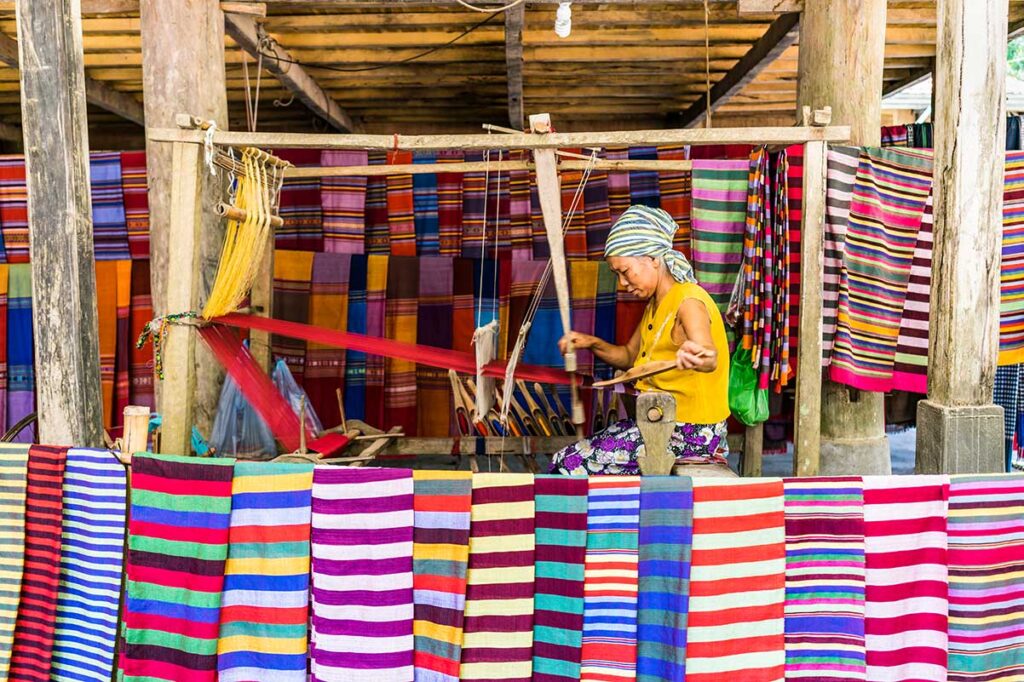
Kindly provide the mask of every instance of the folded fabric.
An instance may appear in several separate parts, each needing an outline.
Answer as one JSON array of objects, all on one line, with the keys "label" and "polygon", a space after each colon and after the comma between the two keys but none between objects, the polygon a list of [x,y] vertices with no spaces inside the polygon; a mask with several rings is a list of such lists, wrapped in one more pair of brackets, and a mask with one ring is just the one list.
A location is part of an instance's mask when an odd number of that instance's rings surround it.
[{"label": "folded fabric", "polygon": [[0,680],[7,680],[20,595],[25,555],[25,511],[28,458],[29,445],[13,444],[0,444],[0,525],[4,530],[0,535],[0,621]]},{"label": "folded fabric", "polygon": [[695,160],[692,175],[692,228],[694,273],[702,286],[709,294],[724,314],[727,307],[741,266],[747,204],[748,176],[749,160],[725,161]]}]

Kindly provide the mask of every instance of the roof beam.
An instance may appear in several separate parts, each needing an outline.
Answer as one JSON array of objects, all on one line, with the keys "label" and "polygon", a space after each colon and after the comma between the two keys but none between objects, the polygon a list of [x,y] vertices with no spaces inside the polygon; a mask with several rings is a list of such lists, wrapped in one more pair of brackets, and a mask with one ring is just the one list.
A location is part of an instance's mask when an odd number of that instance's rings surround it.
[{"label": "roof beam", "polygon": [[[290,63],[294,60],[289,53],[274,41],[267,41],[263,55],[263,66],[312,111],[341,132],[358,132],[358,127],[352,119],[300,64]],[[258,59],[260,54],[261,39],[260,30],[254,17],[230,13],[225,13],[225,30],[245,52]]]},{"label": "roof beam", "polygon": [[[144,125],[144,109],[143,104],[129,94],[118,91],[105,83],[85,76],[86,98],[89,103],[115,114],[140,126]],[[0,62],[12,68],[18,68],[19,62],[18,44],[16,40],[5,34],[0,34]]]},{"label": "roof beam", "polygon": [[[777,58],[799,38],[799,25],[800,15],[796,13],[787,13],[776,19],[764,34],[736,64],[717,81],[711,89],[710,98],[710,108],[712,112],[725,104],[755,78],[767,66]],[[683,111],[675,123],[680,127],[692,127],[704,119],[709,107],[706,96],[700,98]]]},{"label": "roof beam", "polygon": [[737,7],[737,12],[740,16],[753,15],[780,14],[784,13],[799,12],[803,10],[803,0],[738,0]]},{"label": "roof beam", "polygon": [[523,29],[525,18],[525,5],[521,4],[505,12],[505,41],[509,118],[510,125],[517,130],[522,129],[524,121],[523,82]]}]

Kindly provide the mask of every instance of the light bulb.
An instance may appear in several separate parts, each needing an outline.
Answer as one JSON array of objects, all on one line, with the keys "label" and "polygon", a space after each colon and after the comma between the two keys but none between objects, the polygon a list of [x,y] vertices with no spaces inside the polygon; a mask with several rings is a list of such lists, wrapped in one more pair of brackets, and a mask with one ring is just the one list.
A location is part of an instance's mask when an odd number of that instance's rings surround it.
[{"label": "light bulb", "polygon": [[560,38],[565,38],[570,35],[572,25],[571,2],[560,2],[556,14],[556,18],[554,28],[556,35]]}]

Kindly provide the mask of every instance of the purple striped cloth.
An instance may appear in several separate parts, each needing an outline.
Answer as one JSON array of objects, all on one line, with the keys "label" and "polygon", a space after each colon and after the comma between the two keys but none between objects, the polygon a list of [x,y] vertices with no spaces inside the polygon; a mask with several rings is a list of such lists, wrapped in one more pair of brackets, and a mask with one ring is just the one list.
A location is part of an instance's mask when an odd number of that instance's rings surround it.
[{"label": "purple striped cloth", "polygon": [[321,465],[314,469],[312,513],[312,606],[311,669],[313,682],[381,682],[413,679],[413,569],[414,485],[411,471],[398,469],[344,468]]},{"label": "purple striped cloth", "polygon": [[118,151],[110,153],[94,153],[90,155],[90,177],[95,254],[97,260],[125,260],[131,257],[128,241],[128,230],[125,212],[122,182],[121,156]]},{"label": "purple striped cloth", "polygon": [[[630,172],[608,172],[608,192],[610,219],[613,224],[629,206],[631,202]],[[624,160],[629,158],[629,149],[620,149],[618,150],[608,150],[605,154],[605,158],[609,160]]]},{"label": "purple striped cloth", "polygon": [[[364,234],[366,223],[367,177],[324,177],[321,182],[321,197],[323,217],[324,252],[364,254]],[[330,167],[368,165],[368,155],[367,151],[323,151],[321,155],[321,166]]]}]

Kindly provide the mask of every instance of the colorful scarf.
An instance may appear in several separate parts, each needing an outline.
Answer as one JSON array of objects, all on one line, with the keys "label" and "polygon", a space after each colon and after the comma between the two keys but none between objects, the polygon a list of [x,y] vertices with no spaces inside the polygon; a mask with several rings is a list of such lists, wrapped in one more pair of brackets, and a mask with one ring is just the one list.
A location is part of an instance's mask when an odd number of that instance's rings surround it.
[{"label": "colorful scarf", "polygon": [[24,159],[20,154],[16,156],[0,156],[0,223],[2,227],[5,257],[7,263],[29,263],[29,245],[26,173]]},{"label": "colorful scarf", "polygon": [[466,352],[473,352],[471,343],[475,328],[475,292],[478,285],[479,279],[475,274],[477,259],[455,258],[453,262],[453,304],[452,327],[452,349]]},{"label": "colorful scarf", "polygon": [[852,196],[844,257],[844,277],[839,299],[836,336],[830,370],[832,380],[863,390],[885,392],[893,387],[892,374],[902,310],[906,298],[914,252],[931,187],[932,157],[930,152],[869,148],[862,152]]},{"label": "colorful scarf", "polygon": [[469,472],[418,471],[413,471],[414,485],[413,576],[414,602],[414,653],[415,679],[424,682],[457,682],[459,678],[469,549],[472,476]]},{"label": "colorful scarf", "polygon": [[[10,266],[9,273],[7,331],[8,373],[7,411],[7,429],[34,411],[35,397],[33,332],[32,317],[32,290],[31,265],[25,263]],[[15,442],[28,443],[34,442],[35,426],[31,424],[15,438]]]},{"label": "colorful scarf", "polygon": [[1024,363],[1024,152],[1007,152],[1004,182],[1002,239],[1000,318],[1000,344],[999,365]]},{"label": "colorful scarf", "polygon": [[91,153],[90,158],[90,178],[95,256],[97,260],[117,260],[130,258],[129,237],[124,204],[121,170],[121,155],[117,152],[111,153]]},{"label": "colorful scarf", "polygon": [[108,432],[112,429],[114,409],[115,371],[117,344],[117,265],[115,261],[95,261],[96,287],[97,291],[98,341],[100,356],[100,380],[103,418],[104,427]]},{"label": "colorful scarf", "polygon": [[731,678],[738,680],[782,680],[785,665],[784,636],[785,543],[783,483],[778,479],[740,479],[723,483],[701,478],[694,480],[693,542],[686,658],[686,679],[691,682],[707,682]]},{"label": "colorful scarf", "polygon": [[[360,254],[364,253],[367,223],[366,214],[368,196],[367,177],[363,176],[324,177],[320,184],[320,196],[322,215],[323,246],[325,252]],[[324,167],[359,166],[369,165],[367,151],[347,150],[343,151],[322,151],[320,165]]]},{"label": "colorful scarf", "polygon": [[930,299],[931,295],[933,236],[933,197],[929,194],[913,254],[905,301],[901,317],[893,366],[893,389],[921,394],[927,394],[927,373]]},{"label": "colorful scarf", "polygon": [[888,477],[864,477],[864,510],[866,566],[866,616],[865,620],[867,679],[880,682],[910,679],[943,681],[947,679],[948,578],[946,521],[949,479],[943,476]]},{"label": "colorful scarf", "polygon": [[52,666],[52,680],[73,680],[112,679],[115,669],[115,649],[124,564],[127,480],[125,467],[111,452],[103,450],[70,449],[67,454],[63,491],[63,527]]},{"label": "colorful scarf", "polygon": [[[386,294],[389,275],[389,257],[381,255],[372,255],[367,261],[366,312],[367,335],[383,338],[386,336],[387,309]],[[366,355],[366,401],[365,418],[369,423],[385,426],[385,358],[380,356]]]},{"label": "colorful scarf", "polygon": [[[660,207],[671,215],[679,227],[674,239],[673,248],[689,258],[691,253],[691,174],[686,171],[664,171],[659,173]],[[677,161],[686,160],[686,147],[658,147],[657,156],[658,160]]]},{"label": "colorful scarf", "polygon": [[537,476],[535,480],[536,544],[534,612],[533,682],[568,682],[580,679],[584,602],[584,566],[586,553],[588,481],[584,477]]},{"label": "colorful scarf", "polygon": [[[595,334],[596,318],[596,308],[599,262],[595,261],[572,261],[569,265],[571,299],[570,304],[572,327],[574,331],[590,335]],[[581,374],[592,376],[594,371],[594,356],[591,350],[581,350],[577,352],[577,369]]]},{"label": "colorful scarf", "polygon": [[[347,324],[349,332],[367,334],[367,256],[353,255],[350,264]],[[345,354],[345,362],[344,401],[348,418],[365,419],[366,373],[366,353],[348,350]]]},{"label": "colorful scarf", "polygon": [[[453,260],[446,257],[422,257],[419,262],[419,287],[416,342],[431,347],[451,349],[452,345],[453,285]],[[451,389],[446,370],[417,364],[416,374],[418,422],[417,431],[421,436],[444,437],[450,433],[450,421],[453,410],[451,404]]]},{"label": "colorful scarf", "polygon": [[[614,341],[616,337],[616,315],[617,311],[616,298],[616,292],[618,287],[617,276],[605,262],[600,262],[598,267],[596,305],[594,335],[607,341]],[[599,378],[610,378],[613,373],[613,368],[595,356],[594,377]]]},{"label": "colorful scarf", "polygon": [[[497,239],[499,257],[509,258],[511,252],[511,248],[509,175],[507,171],[489,172],[487,220],[489,226],[486,231],[488,236],[487,241],[490,246],[488,250],[493,256],[494,250],[494,240]],[[505,160],[504,155],[498,155],[497,160]]]},{"label": "colorful scarf", "polygon": [[6,427],[6,419],[8,400],[8,302],[9,278],[9,266],[5,264],[0,264],[0,426]]},{"label": "colorful scarf", "polygon": [[831,365],[831,356],[835,338],[840,290],[844,277],[844,252],[849,219],[851,198],[859,164],[860,150],[855,147],[836,146],[829,149],[827,163],[826,200],[826,210],[824,230],[824,265],[822,301],[823,313],[822,367]]},{"label": "colorful scarf", "polygon": [[[439,236],[439,254],[443,256],[459,256],[462,252],[463,188],[463,175],[459,173],[436,173],[437,183]],[[463,153],[459,151],[438,151],[437,156],[438,164],[463,162]]]},{"label": "colorful scarf", "polygon": [[[609,172],[608,178],[609,217],[612,222],[617,221],[622,214],[631,205],[630,172]],[[605,158],[609,160],[624,160],[629,159],[629,149],[608,149],[605,153]]]},{"label": "colorful scarf", "polygon": [[579,189],[583,174],[582,171],[565,171],[560,174],[561,178],[561,204],[563,220],[569,220],[564,232],[564,238],[565,258],[570,259],[586,259],[588,254],[587,235],[585,216],[585,204],[582,196],[578,201],[575,211],[569,219],[574,197]]},{"label": "colorful scarf", "polygon": [[311,496],[313,465],[306,463],[239,462],[235,464],[232,486],[230,525],[219,626],[217,665],[219,682],[244,682],[248,680],[273,680],[283,682],[302,682],[306,681],[309,592]]},{"label": "colorful scarf", "polygon": [[114,408],[111,422],[115,425],[121,425],[125,408],[130,404],[130,367],[131,351],[138,337],[131,338],[130,319],[132,296],[132,279],[133,261],[129,260],[116,261],[116,340]]},{"label": "colorful scarf", "polygon": [[910,146],[908,143],[908,125],[904,125],[888,126],[881,127],[881,147],[890,147],[894,146],[905,147]]},{"label": "colorful scarf", "polygon": [[152,297],[150,291],[150,260],[134,261],[132,269],[129,347],[130,359],[129,375],[130,379],[129,399],[131,404],[155,409],[153,365],[153,348],[151,344],[144,344],[140,349],[135,342],[143,331],[146,324],[153,319]]},{"label": "colorful scarf", "polygon": [[954,476],[951,481],[948,514],[949,618],[949,637],[948,680],[955,682],[970,682],[987,679],[1024,679],[1024,620],[1020,607],[1021,592],[1019,574],[1024,558],[1024,481],[1017,475]]},{"label": "colorful scarf", "polygon": [[211,682],[217,679],[217,655],[220,609],[229,536],[233,460],[164,455],[135,454],[132,461],[126,600],[124,612],[124,646],[119,661],[124,682],[149,682],[153,680]]},{"label": "colorful scarf", "polygon": [[547,238],[546,230],[543,218],[535,176],[531,174],[531,209],[533,253],[533,259],[544,260],[550,258],[550,250]]},{"label": "colorful scarf", "polygon": [[[414,219],[417,245],[417,252],[421,255],[438,255],[440,250],[439,239],[439,219],[438,174],[419,174],[413,176]],[[413,163],[420,164],[432,164],[437,163],[437,152],[418,152],[414,155]]]},{"label": "colorful scarf", "polygon": [[692,215],[694,275],[724,314],[728,305],[741,266],[746,209],[749,161],[715,161],[695,160],[692,177]]},{"label": "colorful scarf", "polygon": [[532,220],[530,196],[530,170],[514,170],[509,172],[509,216],[512,258],[516,260],[528,260],[533,258],[532,235]]},{"label": "colorful scarf", "polygon": [[685,676],[687,621],[693,525],[693,499],[692,480],[687,477],[645,477],[641,478],[639,543],[639,574],[637,676],[638,682],[650,682],[683,680]]},{"label": "colorful scarf", "polygon": [[[630,171],[629,176],[631,201],[632,205],[641,205],[653,208],[660,208],[660,200],[659,175],[657,171]],[[659,151],[654,147],[634,147],[629,149],[627,157],[631,160],[657,160]]]},{"label": "colorful scarf", "polygon": [[535,525],[534,480],[532,474],[477,474],[473,476],[469,558],[460,680],[467,682],[490,680],[530,680],[532,673],[534,593]]},{"label": "colorful scarf", "polygon": [[[419,269],[419,259],[413,257],[393,256],[390,261],[388,275],[386,309],[386,335],[388,339],[413,343],[417,343],[417,332]],[[416,363],[388,358],[386,362],[385,397],[386,423],[390,425],[401,425],[406,435],[416,435],[418,421]]]},{"label": "colorful scarf", "polygon": [[588,577],[584,585],[584,619],[582,643],[582,680],[602,680],[612,677],[631,677],[635,675],[637,660],[638,547],[641,478],[633,476],[589,477],[589,488],[585,572]]},{"label": "colorful scarf", "polygon": [[312,612],[311,666],[312,681],[413,679],[413,564],[414,486],[411,471],[398,469],[340,468],[323,465],[315,468],[313,482],[312,553]]},{"label": "colorful scarf", "polygon": [[9,668],[25,560],[26,494],[29,447],[25,445],[0,444],[0,525],[6,530],[0,537],[0,556],[3,560],[0,564],[0,680],[7,680]]},{"label": "colorful scarf", "polygon": [[[274,295],[273,308],[276,318],[305,324],[309,322],[310,314],[310,299],[314,254],[310,252],[277,250],[274,256]],[[272,339],[273,356],[283,358],[296,381],[302,383],[305,373],[307,341],[274,335]]]},{"label": "colorful scarf", "polygon": [[[417,256],[417,242],[414,209],[413,176],[408,174],[390,174],[386,176],[387,190],[387,204],[390,241],[390,255],[395,256]],[[407,165],[413,162],[412,152],[395,151],[388,154],[388,165]]]},{"label": "colorful scarf", "polygon": [[[387,177],[371,176],[367,178],[365,198],[365,253],[369,254],[384,255],[390,254],[390,232]],[[385,165],[387,161],[387,156],[385,152],[369,152],[368,157],[368,165]]]},{"label": "colorful scarf", "polygon": [[65,476],[67,448],[32,445],[29,450],[26,487],[24,565],[20,599],[15,626],[8,679],[12,681],[50,680],[55,634],[61,558],[63,500],[62,487]]},{"label": "colorful scarf", "polygon": [[633,205],[622,214],[612,227],[605,245],[605,258],[618,256],[627,257],[649,256],[661,259],[676,282],[689,283],[696,282],[693,269],[685,256],[677,251],[673,250],[673,242],[678,226],[668,213],[659,208],[651,208],[641,205]]},{"label": "colorful scarf", "polygon": [[997,366],[994,382],[993,403],[1003,408],[1004,412],[1004,426],[1005,448],[1008,465],[1007,470],[1011,471],[1017,468],[1014,455],[1015,436],[1017,431],[1017,423],[1022,401],[1022,374],[1024,374],[1024,365]]},{"label": "colorful scarf", "polygon": [[[279,214],[283,221],[283,226],[275,230],[275,247],[279,249],[292,249],[318,252],[324,250],[324,214],[322,206],[320,178],[286,178],[283,183],[279,197]],[[321,151],[313,149],[279,149],[274,152],[280,158],[291,163],[298,168],[320,167],[321,161]]]},{"label": "colorful scarf", "polygon": [[[309,323],[318,327],[343,331],[348,328],[348,306],[351,254],[329,253],[316,253],[313,258],[311,290],[309,308]],[[341,417],[339,412],[336,391],[344,385],[346,370],[344,350],[309,342],[306,355],[304,386],[312,408],[325,426],[339,424]]]},{"label": "colorful scarf", "polygon": [[788,162],[787,195],[787,205],[789,217],[789,271],[790,275],[789,288],[789,330],[791,355],[790,360],[791,380],[795,375],[797,361],[798,337],[800,314],[800,288],[802,208],[803,176],[803,163],[804,149],[803,145],[795,145],[786,149]]},{"label": "colorful scarf", "polygon": [[793,478],[784,480],[786,549],[785,608],[785,678],[825,681],[866,680],[864,629],[864,608],[865,572],[863,486],[860,478]]},{"label": "colorful scarf", "polygon": [[[463,222],[461,246],[461,256],[471,258],[481,258],[482,250],[485,246],[485,235],[487,227],[485,222],[487,191],[487,175],[483,172],[464,173],[462,192],[462,214]],[[483,152],[471,151],[465,153],[465,162],[483,162]],[[490,235],[490,241],[494,240],[494,235]]]},{"label": "colorful scarf", "polygon": [[146,151],[121,152],[122,190],[129,247],[132,259],[148,260],[150,253],[150,242],[149,233],[150,229],[146,156]]}]

